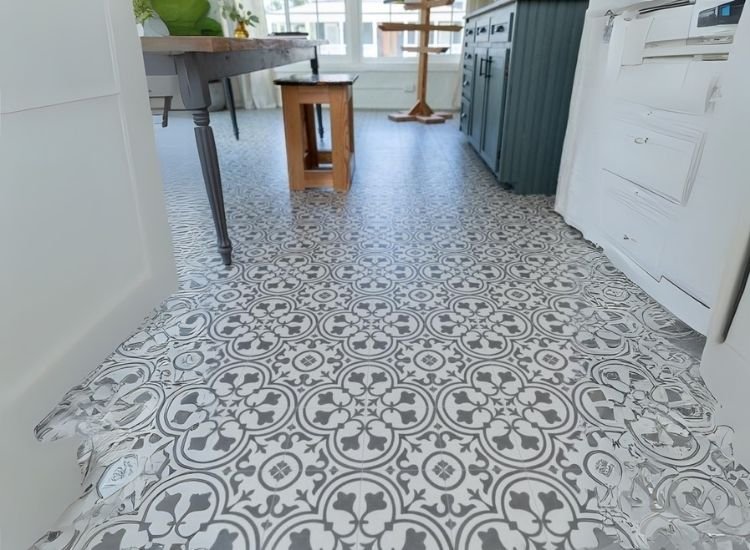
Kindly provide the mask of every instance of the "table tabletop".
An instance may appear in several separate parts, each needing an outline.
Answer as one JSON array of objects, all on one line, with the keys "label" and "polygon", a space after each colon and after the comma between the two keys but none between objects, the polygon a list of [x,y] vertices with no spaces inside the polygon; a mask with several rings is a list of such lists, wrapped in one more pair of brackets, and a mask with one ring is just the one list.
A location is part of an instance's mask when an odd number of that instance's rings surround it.
[{"label": "table tabletop", "polygon": [[222,53],[252,50],[274,50],[292,48],[307,48],[327,44],[326,40],[313,40],[297,37],[242,38],[189,36],[168,36],[166,37],[142,37],[140,42],[144,53],[164,54],[201,53]]}]

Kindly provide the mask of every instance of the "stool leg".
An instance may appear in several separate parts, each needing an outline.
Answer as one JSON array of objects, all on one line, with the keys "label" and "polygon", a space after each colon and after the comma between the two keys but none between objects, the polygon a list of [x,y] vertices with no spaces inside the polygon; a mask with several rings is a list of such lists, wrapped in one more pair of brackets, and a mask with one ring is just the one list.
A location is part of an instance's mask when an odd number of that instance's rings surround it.
[{"label": "stool leg", "polygon": [[306,153],[305,160],[305,168],[310,169],[318,168],[319,164],[318,154],[317,139],[315,125],[315,113],[314,106],[310,104],[303,104],[305,135],[305,149]]},{"label": "stool leg", "polygon": [[349,133],[350,139],[350,152],[353,154],[355,150],[354,135],[354,123],[353,100],[353,96],[350,89],[348,96],[349,96],[348,103]]},{"label": "stool leg", "polygon": [[294,86],[282,86],[282,96],[287,158],[289,183],[291,190],[303,190],[305,186],[304,143],[305,136],[303,107],[299,102],[299,96]]},{"label": "stool leg", "polygon": [[349,189],[351,178],[351,130],[349,100],[349,89],[345,86],[337,86],[332,89],[330,94],[332,155],[333,186],[336,191],[345,191]]}]

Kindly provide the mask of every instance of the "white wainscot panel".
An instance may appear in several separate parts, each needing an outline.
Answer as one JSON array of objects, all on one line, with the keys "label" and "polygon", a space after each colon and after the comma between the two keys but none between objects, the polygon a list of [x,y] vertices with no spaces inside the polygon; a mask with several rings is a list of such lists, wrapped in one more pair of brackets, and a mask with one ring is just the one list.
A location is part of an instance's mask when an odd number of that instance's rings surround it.
[{"label": "white wainscot panel", "polygon": [[0,112],[6,113],[116,93],[118,89],[113,63],[108,27],[111,23],[108,11],[108,3],[101,0],[69,0],[44,2],[45,17],[38,17],[40,0],[2,1],[0,20],[5,25],[25,25],[28,29],[27,39],[19,44],[16,33],[0,33]]},{"label": "white wainscot panel", "polygon": [[[147,237],[142,228],[121,120],[118,99],[114,96],[5,115],[0,140],[0,165],[5,173],[24,175],[3,187],[1,200],[26,215],[16,217],[14,235],[26,243],[9,266],[10,280],[16,294],[29,296],[30,304],[44,305],[42,309],[28,309],[25,317],[16,319],[15,331],[32,341],[35,333],[55,336],[44,342],[44,350],[50,353],[78,340],[88,327],[80,326],[75,320],[91,321],[105,315],[151,273],[144,243]],[[77,297],[75,311],[70,310],[71,297]],[[12,391],[0,378],[2,390]],[[101,232],[106,230],[107,240],[102,243]]]}]

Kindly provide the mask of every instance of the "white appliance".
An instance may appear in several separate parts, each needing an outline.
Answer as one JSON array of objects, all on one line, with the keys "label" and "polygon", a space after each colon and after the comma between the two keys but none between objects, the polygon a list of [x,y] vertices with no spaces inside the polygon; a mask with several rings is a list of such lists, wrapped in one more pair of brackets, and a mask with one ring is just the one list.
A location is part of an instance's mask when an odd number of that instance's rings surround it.
[{"label": "white appliance", "polygon": [[731,42],[734,36],[744,5],[744,0],[696,0],[689,35],[690,41],[699,41],[705,43],[727,40]]},{"label": "white appliance", "polygon": [[744,2],[711,0],[627,3],[592,0],[587,16],[558,188],[557,210],[569,223],[582,231],[585,237],[603,247],[612,262],[664,306],[695,329],[705,334],[720,284],[718,267],[724,263],[730,228],[727,219],[735,215],[735,206],[715,177],[714,162],[722,162],[720,153],[704,160],[705,145],[712,132],[716,112],[721,109],[723,79]]}]

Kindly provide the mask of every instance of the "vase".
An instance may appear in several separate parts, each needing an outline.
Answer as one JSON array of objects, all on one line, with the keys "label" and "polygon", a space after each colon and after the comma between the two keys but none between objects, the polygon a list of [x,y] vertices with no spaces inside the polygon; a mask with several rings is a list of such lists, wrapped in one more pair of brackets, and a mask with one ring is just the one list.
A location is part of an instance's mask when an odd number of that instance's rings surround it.
[{"label": "vase", "polygon": [[169,36],[170,33],[166,25],[157,15],[146,20],[143,24],[143,29],[144,33],[143,36],[150,37],[160,37]]},{"label": "vase", "polygon": [[235,38],[242,38],[246,39],[249,38],[249,33],[246,25],[243,21],[238,21],[235,26],[234,35]]}]

